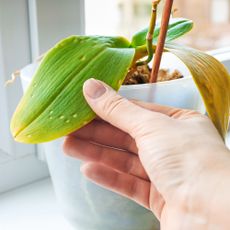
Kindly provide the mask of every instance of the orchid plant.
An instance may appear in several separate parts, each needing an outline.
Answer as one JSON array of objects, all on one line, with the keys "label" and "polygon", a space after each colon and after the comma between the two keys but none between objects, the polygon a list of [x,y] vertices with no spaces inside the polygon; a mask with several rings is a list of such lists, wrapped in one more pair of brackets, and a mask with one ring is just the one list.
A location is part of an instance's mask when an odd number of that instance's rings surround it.
[{"label": "orchid plant", "polygon": [[[27,143],[38,143],[50,141],[68,134],[85,125],[95,118],[95,114],[87,104],[82,93],[82,87],[84,82],[92,76],[108,84],[116,90],[121,86],[129,70],[135,66],[149,63],[152,59],[157,49],[164,23],[157,22],[156,15],[157,7],[160,1],[153,1],[153,7],[149,26],[134,35],[130,41],[123,37],[101,36],[71,36],[61,41],[45,54],[37,70],[27,91],[21,100],[13,116],[11,124],[11,131],[16,141]],[[193,26],[192,20],[181,18],[171,18],[166,28],[167,33],[163,43],[160,44],[164,52],[170,52],[178,57],[188,68],[199,90],[204,102],[207,112],[223,139],[225,136],[228,128],[230,104],[230,81],[229,74],[223,65],[213,57],[205,53],[195,49],[178,44],[173,42],[176,38],[180,37],[191,30]],[[158,57],[158,61],[154,62],[153,72],[157,73],[160,59]]]}]

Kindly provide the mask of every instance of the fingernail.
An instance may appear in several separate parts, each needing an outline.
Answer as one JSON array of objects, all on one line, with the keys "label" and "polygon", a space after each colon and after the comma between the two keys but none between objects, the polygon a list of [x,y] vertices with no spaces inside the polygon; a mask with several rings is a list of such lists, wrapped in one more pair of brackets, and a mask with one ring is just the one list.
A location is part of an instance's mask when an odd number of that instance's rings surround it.
[{"label": "fingernail", "polygon": [[84,91],[87,95],[88,96],[93,99],[99,98],[101,96],[105,93],[106,89],[103,84],[99,81],[96,80],[92,78],[88,80],[84,83],[83,89]]}]

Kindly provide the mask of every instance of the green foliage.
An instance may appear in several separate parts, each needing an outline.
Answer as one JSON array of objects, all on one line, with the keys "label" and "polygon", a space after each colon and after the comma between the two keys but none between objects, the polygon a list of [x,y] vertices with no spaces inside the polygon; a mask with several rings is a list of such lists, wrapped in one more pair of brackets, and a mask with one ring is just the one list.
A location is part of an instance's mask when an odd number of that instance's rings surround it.
[{"label": "green foliage", "polygon": [[[172,18],[169,23],[168,30],[167,34],[166,41],[167,42],[174,40],[182,36],[188,32],[193,28],[193,23],[191,20],[183,18]],[[148,28],[145,28],[134,35],[132,39],[131,46],[134,47],[145,45],[146,41],[146,37],[148,30]],[[154,33],[153,42],[154,45],[155,43],[156,45],[159,34],[160,28],[160,23],[159,21],[156,25]]]},{"label": "green foliage", "polygon": [[[11,122],[11,131],[16,141],[27,143],[39,143],[52,140],[68,134],[85,125],[95,118],[95,115],[86,102],[83,95],[82,90],[83,83],[88,79],[92,77],[103,81],[115,89],[118,90],[131,66],[135,65],[136,61],[148,55],[145,38],[148,28],[134,35],[131,43],[124,38],[120,37],[86,36],[73,36],[65,39],[60,42],[45,55],[27,91],[21,100],[15,112]],[[167,43],[165,49],[179,57],[187,66],[190,70],[192,76],[203,98],[208,113],[220,134],[224,139],[227,129],[229,120],[230,96],[229,94],[230,86],[229,74],[222,64],[212,57],[200,51],[174,44]],[[193,24],[191,20],[179,18],[177,19],[172,19],[169,25],[166,42],[169,42],[181,36],[191,30]],[[153,42],[153,50],[155,46],[159,33],[159,23],[155,30]]]},{"label": "green foliage", "polygon": [[11,130],[15,139],[20,142],[29,143],[38,143],[52,140],[72,132],[81,127],[93,119],[95,115],[85,101],[82,91],[83,82],[92,77],[102,80],[117,90],[121,85],[132,62],[136,50],[128,48],[130,44],[126,39],[119,37],[106,37],[94,36],[90,37],[84,36],[72,36],[61,41],[47,53],[34,76],[29,88],[19,104],[11,122]]}]

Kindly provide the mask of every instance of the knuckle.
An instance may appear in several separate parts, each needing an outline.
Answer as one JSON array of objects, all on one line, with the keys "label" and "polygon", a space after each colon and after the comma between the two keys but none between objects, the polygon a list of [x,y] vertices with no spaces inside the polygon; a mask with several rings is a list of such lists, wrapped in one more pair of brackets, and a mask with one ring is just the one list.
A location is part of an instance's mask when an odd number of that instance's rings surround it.
[{"label": "knuckle", "polygon": [[133,198],[137,197],[138,191],[138,184],[136,179],[133,179],[130,184],[129,191],[130,196]]},{"label": "knuckle", "polygon": [[68,154],[69,153],[71,148],[72,138],[71,136],[67,136],[64,141],[62,148],[64,153]]},{"label": "knuckle", "polygon": [[109,117],[121,107],[121,106],[126,104],[127,102],[128,101],[120,96],[116,96],[109,100],[106,100],[103,106],[103,110],[104,112],[106,117]]},{"label": "knuckle", "polygon": [[123,139],[123,143],[125,143],[126,149],[131,152],[134,152],[136,149],[137,148],[133,139],[129,134],[125,133]]},{"label": "knuckle", "polygon": [[134,166],[134,162],[135,164],[134,159],[133,157],[130,157],[126,160],[125,165],[125,172],[128,174],[133,174]]}]

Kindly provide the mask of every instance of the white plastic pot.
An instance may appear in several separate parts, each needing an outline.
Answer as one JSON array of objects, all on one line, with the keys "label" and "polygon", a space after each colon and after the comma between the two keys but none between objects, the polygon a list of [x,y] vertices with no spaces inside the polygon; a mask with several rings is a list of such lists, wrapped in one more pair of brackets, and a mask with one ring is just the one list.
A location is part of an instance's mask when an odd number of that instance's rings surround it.
[{"label": "white plastic pot", "polygon": [[[62,147],[63,138],[43,144],[45,150],[46,156],[56,195],[65,216],[72,224],[75,230],[154,230],[159,229],[159,223],[150,211],[143,208],[135,203],[112,192],[106,190],[90,182],[82,176],[79,170],[81,162],[73,158],[71,158],[63,154]],[[167,105],[184,108],[194,109],[199,111],[203,111],[203,105],[199,94],[191,77],[189,76],[183,79],[160,83],[129,86],[122,86],[119,92],[124,97],[162,104]],[[21,78],[24,91],[29,83],[36,68],[36,64],[32,64],[21,70]],[[166,64],[171,63],[173,68],[177,65],[182,66],[180,62],[176,61],[170,57]],[[188,72],[182,70],[183,73]]]}]

